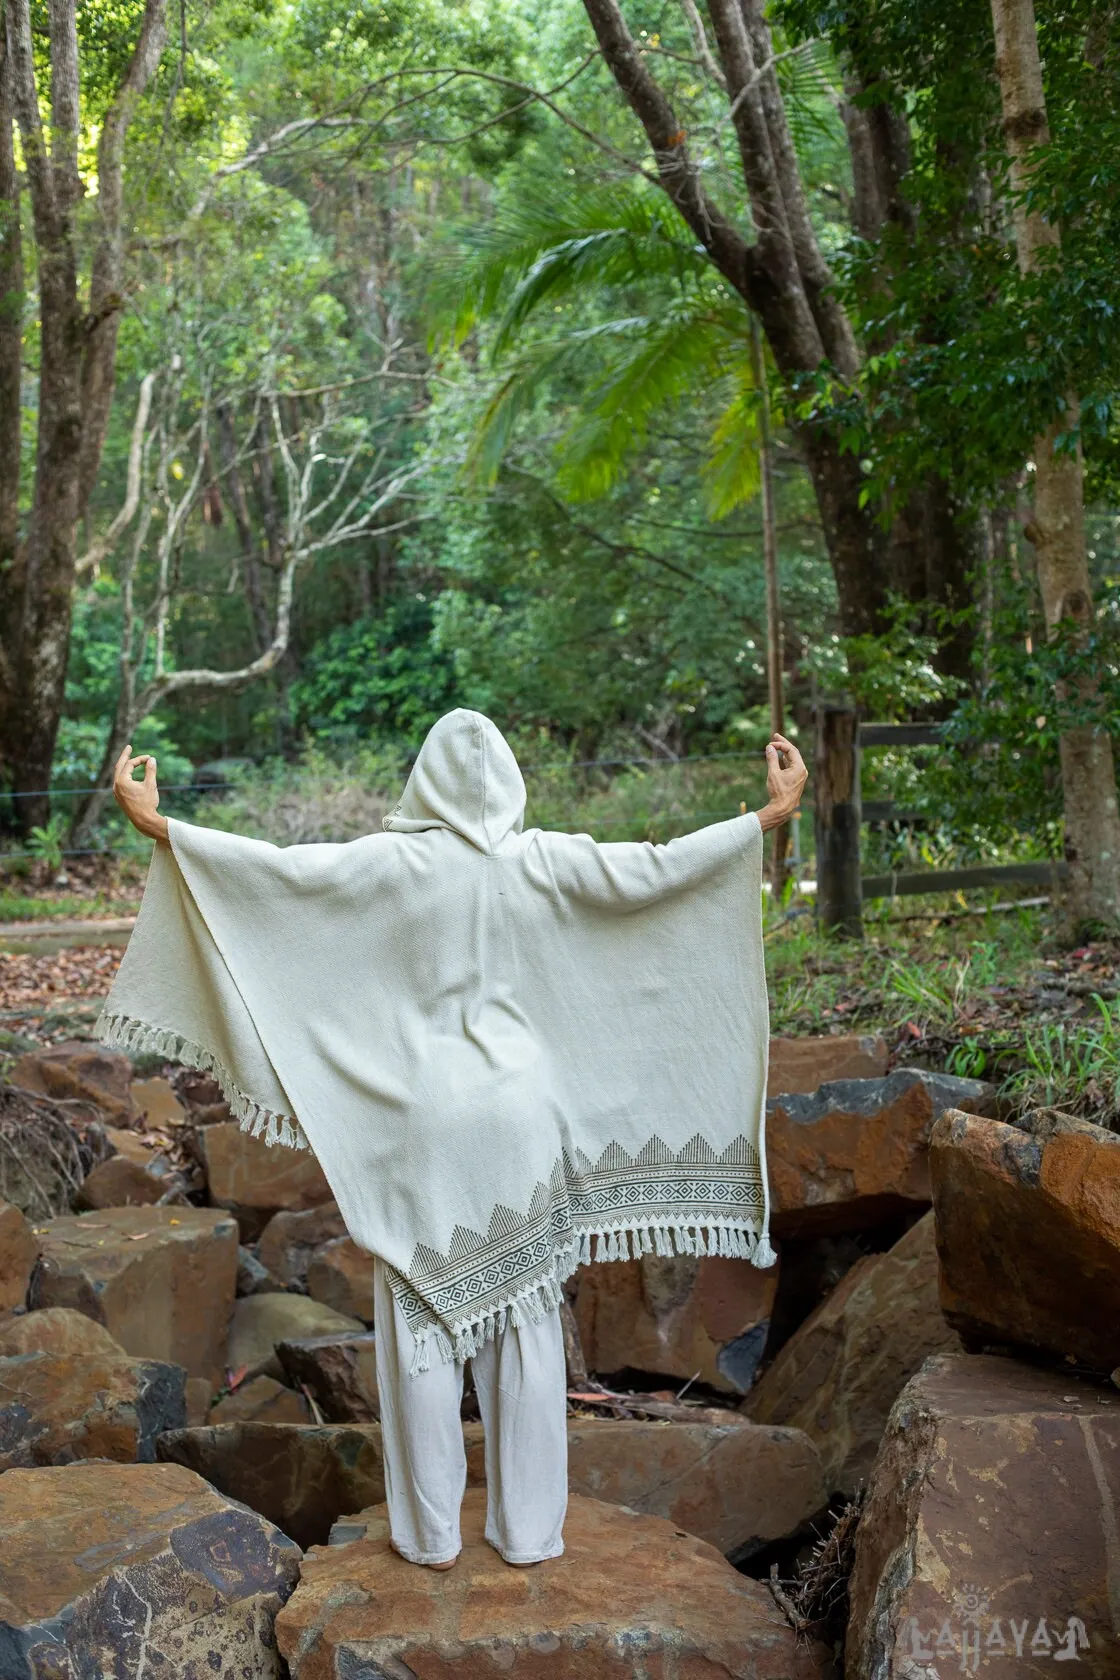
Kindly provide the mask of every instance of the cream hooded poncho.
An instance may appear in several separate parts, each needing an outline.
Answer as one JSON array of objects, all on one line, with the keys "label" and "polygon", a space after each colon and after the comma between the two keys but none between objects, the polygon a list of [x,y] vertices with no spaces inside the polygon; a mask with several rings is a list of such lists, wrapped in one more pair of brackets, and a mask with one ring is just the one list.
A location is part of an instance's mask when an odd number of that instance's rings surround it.
[{"label": "cream hooded poncho", "polygon": [[512,751],[494,724],[478,713],[455,710],[430,731],[385,832],[342,844],[274,845],[170,820],[170,846],[157,845],[138,921],[98,1028],[106,1044],[154,1051],[215,1073],[243,1127],[270,1141],[314,1148],[354,1241],[384,1259],[416,1342],[413,1369],[426,1369],[433,1343],[445,1358],[465,1359],[502,1325],[540,1317],[560,1300],[562,1280],[581,1262],[652,1254],[732,1255],[771,1265],[763,1128],[769,1024],[760,927],[762,834],[753,813],[664,844],[597,843],[588,836],[522,829],[526,789]]}]

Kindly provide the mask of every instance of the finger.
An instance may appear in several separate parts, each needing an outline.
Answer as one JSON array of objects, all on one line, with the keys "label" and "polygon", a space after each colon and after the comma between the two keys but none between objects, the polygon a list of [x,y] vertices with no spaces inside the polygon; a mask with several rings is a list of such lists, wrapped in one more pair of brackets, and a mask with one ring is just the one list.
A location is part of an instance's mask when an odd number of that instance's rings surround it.
[{"label": "finger", "polygon": [[119,772],[122,766],[131,753],[131,744],[127,744],[122,747],[117,759],[115,768]]},{"label": "finger", "polygon": [[773,732],[771,739],[772,743],[776,745],[781,751],[796,751],[796,749],[790,741],[778,732]]}]

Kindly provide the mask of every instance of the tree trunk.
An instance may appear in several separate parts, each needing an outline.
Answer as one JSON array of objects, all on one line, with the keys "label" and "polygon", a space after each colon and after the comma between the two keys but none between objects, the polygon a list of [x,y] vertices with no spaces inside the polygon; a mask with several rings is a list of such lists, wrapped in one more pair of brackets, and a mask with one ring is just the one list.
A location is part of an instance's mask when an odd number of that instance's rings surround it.
[{"label": "tree trunk", "polygon": [[[701,174],[690,157],[686,136],[666,95],[631,36],[617,0],[583,0],[605,62],[646,133],[653,152],[658,181],[724,278],[758,316],[779,372],[788,385],[830,363],[842,377],[853,377],[858,366],[850,324],[831,290],[831,280],[809,223],[784,118],[777,124],[770,37],[756,0],[708,0],[757,237],[751,243],[706,193]],[[813,484],[838,595],[841,628],[846,635],[882,629],[889,584],[885,539],[870,510],[860,505],[864,482],[857,458],[843,451],[838,434],[824,424],[798,420],[791,427]]]},{"label": "tree trunk", "polygon": [[[759,458],[764,566],[766,586],[767,627],[767,674],[771,733],[784,734],[784,698],[783,683],[784,643],[780,596],[776,514],[774,496],[771,429],[765,363],[757,317],[751,316],[751,344],[753,377],[759,400]],[[774,904],[779,904],[785,886],[791,826],[786,821],[774,830],[771,853],[771,879]]]},{"label": "tree trunk", "polygon": [[77,166],[78,108],[77,49],[74,10],[67,0],[52,0],[49,8],[51,69],[51,138],[49,152],[39,110],[28,0],[7,0],[6,22],[13,105],[19,124],[32,208],[37,257],[40,316],[40,359],[35,479],[15,621],[19,639],[0,755],[15,789],[33,794],[20,802],[19,818],[22,828],[46,822],[49,812],[48,788],[56,733],[62,708],[69,645],[76,534],[78,461],[81,437],[80,376],[83,341],[72,211],[82,188]]},{"label": "tree trunk", "polygon": [[[0,742],[6,737],[6,717],[14,699],[15,663],[18,651],[23,588],[23,555],[19,547],[19,503],[21,452],[21,387],[23,284],[19,183],[14,154],[14,123],[11,82],[11,66],[4,39],[0,34],[0,298]],[[5,768],[0,759],[0,781]]]},{"label": "tree trunk", "polygon": [[[1067,865],[1065,909],[1071,932],[1120,925],[1120,818],[1111,738],[1103,726],[1084,724],[1061,731],[1060,746]],[[1094,623],[1092,593],[1085,546],[1082,460],[1080,450],[1057,450],[1058,436],[1076,431],[1079,417],[1076,394],[1066,394],[1061,413],[1034,445],[1034,509],[1027,535],[1033,543],[1047,630],[1052,637],[1067,636],[1074,647],[1086,648]],[[1060,244],[1059,230],[1025,200],[1035,149],[1050,142],[1033,0],[991,0],[1005,140],[1009,152],[1015,234],[1020,270],[1025,275],[1036,273]],[[1056,695],[1059,708],[1066,699],[1093,708],[1096,686],[1090,674],[1078,686],[1076,694]]]}]

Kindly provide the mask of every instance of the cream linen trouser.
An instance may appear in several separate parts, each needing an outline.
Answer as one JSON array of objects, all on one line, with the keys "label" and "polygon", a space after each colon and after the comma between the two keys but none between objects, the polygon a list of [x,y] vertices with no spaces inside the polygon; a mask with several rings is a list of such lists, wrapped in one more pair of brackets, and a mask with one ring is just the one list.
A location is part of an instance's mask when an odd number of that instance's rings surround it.
[{"label": "cream linen trouser", "polygon": [[[566,1376],[562,1333],[558,1310],[540,1323],[504,1330],[471,1361],[483,1424],[488,1495],[485,1539],[511,1564],[528,1564],[561,1555],[567,1500]],[[393,1548],[414,1563],[428,1565],[452,1561],[460,1552],[460,1508],[466,1484],[466,1458],[460,1415],[464,1368],[434,1355],[429,1371],[409,1375],[414,1340],[388,1282],[386,1267],[379,1259],[374,1268],[375,1341],[386,1493]]]}]

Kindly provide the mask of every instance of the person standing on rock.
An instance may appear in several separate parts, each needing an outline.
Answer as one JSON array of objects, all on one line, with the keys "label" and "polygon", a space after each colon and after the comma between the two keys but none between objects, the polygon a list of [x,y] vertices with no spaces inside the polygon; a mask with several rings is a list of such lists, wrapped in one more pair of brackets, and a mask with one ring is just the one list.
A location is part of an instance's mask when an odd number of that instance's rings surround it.
[{"label": "person standing on rock", "polygon": [[523,828],[525,788],[513,751],[489,718],[460,708],[431,728],[384,832],[341,844],[273,845],[161,817],[154,758],[121,752],[114,793],[135,827],[158,841],[135,931],[97,1028],[107,1045],[155,1052],[215,1075],[242,1126],[270,1142],[314,1149],[354,1241],[375,1256],[374,1313],[386,1487],[393,1546],[405,1559],[439,1569],[456,1561],[466,1468],[459,1414],[465,1360],[471,1358],[486,1438],[487,1539],[511,1565],[560,1556],[567,1497],[565,1364],[558,1308],[565,1279],[581,1264],[658,1254],[737,1256],[772,1265],[764,1137],[768,1012],[761,935],[762,833],[793,815],[807,777],[798,749],[776,734],[767,749],[769,804],[660,846]]}]

